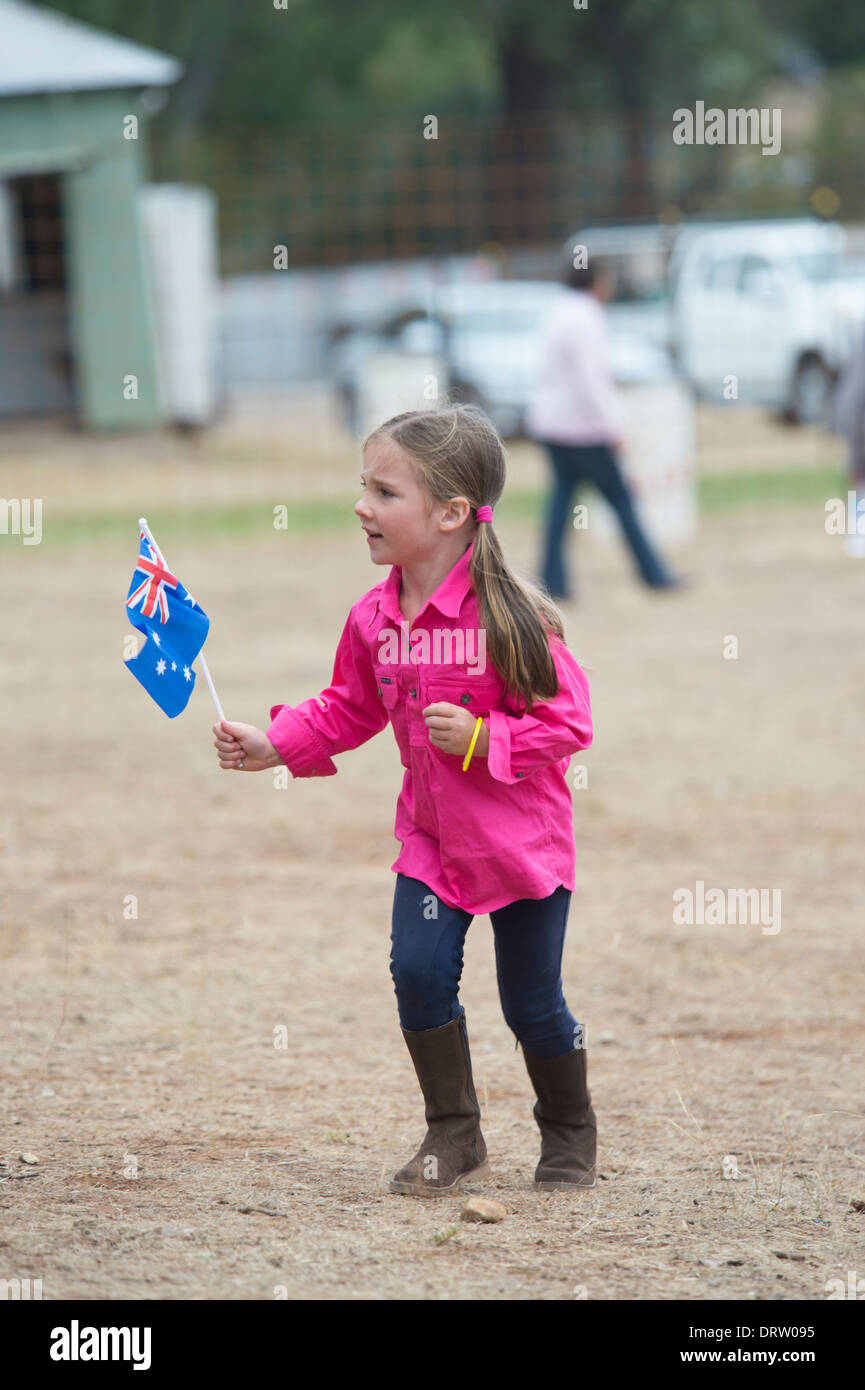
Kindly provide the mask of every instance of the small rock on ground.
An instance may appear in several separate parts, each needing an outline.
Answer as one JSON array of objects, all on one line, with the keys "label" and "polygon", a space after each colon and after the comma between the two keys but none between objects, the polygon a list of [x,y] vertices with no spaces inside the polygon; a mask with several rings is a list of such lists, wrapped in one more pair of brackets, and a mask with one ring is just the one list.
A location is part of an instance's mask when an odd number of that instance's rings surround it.
[{"label": "small rock on ground", "polygon": [[478,1197],[471,1197],[465,1203],[461,1212],[461,1220],[469,1222],[497,1222],[503,1220],[507,1214],[506,1208],[501,1204],[495,1201]]}]

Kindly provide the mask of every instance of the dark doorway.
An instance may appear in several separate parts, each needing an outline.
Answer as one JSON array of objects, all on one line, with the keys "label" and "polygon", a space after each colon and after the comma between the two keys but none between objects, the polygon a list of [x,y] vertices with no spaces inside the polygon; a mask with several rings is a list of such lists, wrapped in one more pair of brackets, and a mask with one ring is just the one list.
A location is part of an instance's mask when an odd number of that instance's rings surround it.
[{"label": "dark doorway", "polygon": [[18,176],[5,180],[0,188],[3,204],[0,232],[4,239],[0,264],[4,280],[0,287],[0,416],[26,416],[65,413],[75,408],[76,395],[69,329],[66,248],[61,173],[41,173]]}]

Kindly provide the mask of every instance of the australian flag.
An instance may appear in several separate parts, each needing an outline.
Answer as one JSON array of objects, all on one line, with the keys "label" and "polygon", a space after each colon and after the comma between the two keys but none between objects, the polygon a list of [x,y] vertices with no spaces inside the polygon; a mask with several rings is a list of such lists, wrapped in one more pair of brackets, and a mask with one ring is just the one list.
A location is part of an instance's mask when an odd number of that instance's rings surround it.
[{"label": "australian flag", "polygon": [[209,629],[209,618],[180,582],[168,569],[155,543],[144,530],[139,532],[139,557],[126,600],[127,614],[134,627],[145,634],[147,640],[137,655],[124,663],[165,713],[173,718],[186,707],[196,680],[192,664],[204,643]]}]

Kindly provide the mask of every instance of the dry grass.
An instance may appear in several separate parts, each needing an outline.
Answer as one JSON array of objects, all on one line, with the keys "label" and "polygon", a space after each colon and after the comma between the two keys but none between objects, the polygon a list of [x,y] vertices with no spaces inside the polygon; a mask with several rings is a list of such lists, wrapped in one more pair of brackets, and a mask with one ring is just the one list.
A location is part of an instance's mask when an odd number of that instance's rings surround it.
[{"label": "dry grass", "polygon": [[[47,442],[45,431],[20,435],[0,491],[43,495],[46,521],[71,509],[131,508],[128,545],[26,548],[4,540],[2,919],[3,1090],[7,1121],[0,1172],[0,1277],[41,1277],[48,1298],[271,1299],[280,1288],[292,1299],[823,1299],[825,1282],[860,1267],[864,1216],[849,1204],[865,1187],[861,1053],[862,953],[862,571],[824,531],[821,508],[729,515],[707,522],[686,564],[698,578],[689,594],[658,599],[633,585],[623,555],[581,537],[582,604],[566,611],[570,645],[590,669],[596,724],[587,789],[573,794],[579,868],[563,971],[569,1005],[588,1028],[590,1081],[599,1122],[601,1180],[591,1192],[536,1194],[529,1185],[538,1150],[529,1084],[498,1007],[489,919],[480,917],[469,931],[463,989],[493,1175],[481,1188],[509,1208],[500,1226],[459,1224],[459,1199],[424,1202],[387,1194],[386,1181],[423,1134],[420,1096],[399,1031],[387,961],[399,759],[389,732],[339,761],[339,778],[291,782],[220,773],[211,745],[212,712],[203,684],[180,719],[168,722],[122,668],[123,600],[132,567],[135,516],[151,507],[256,496],[269,506],[303,491],[341,485],[342,454],[319,474],[299,448],[261,448],[246,471],[203,444]],[[272,701],[297,702],[328,684],[335,643],[350,602],[379,578],[357,539],[263,535],[175,545],[168,557],[213,619],[207,657],[229,714],[262,723]],[[695,884],[781,888],[783,928],[674,926],[672,892]],[[504,538],[517,564],[533,569],[535,537],[511,525]],[[513,460],[517,479],[541,475],[538,453],[526,447]],[[725,635],[739,636],[739,660],[722,659]],[[727,1155],[736,1156],[739,1180],[722,1177]],[[138,897],[138,919],[123,917],[128,894]]]}]

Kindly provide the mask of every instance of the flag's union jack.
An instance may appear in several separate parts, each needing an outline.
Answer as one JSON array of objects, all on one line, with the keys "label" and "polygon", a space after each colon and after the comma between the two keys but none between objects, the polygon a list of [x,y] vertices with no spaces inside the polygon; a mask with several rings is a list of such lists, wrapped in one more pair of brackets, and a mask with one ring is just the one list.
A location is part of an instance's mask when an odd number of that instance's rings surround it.
[{"label": "flag's union jack", "polygon": [[195,679],[192,664],[199,653],[209,631],[209,619],[179,579],[168,569],[163,556],[147,531],[139,527],[139,553],[126,598],[127,618],[133,627],[145,634],[146,640],[139,652],[124,664],[167,715],[174,717],[186,707]]},{"label": "flag's union jack", "polygon": [[[145,577],[130,593],[127,599],[127,607],[131,609],[140,605],[142,616],[152,618],[158,613],[160,622],[164,624],[168,621],[169,613],[166,589],[177,590],[178,580],[167,568],[163,558],[155,544],[143,530],[138,534],[142,543],[135,573],[143,573]],[[143,554],[145,547],[149,554]]]}]

